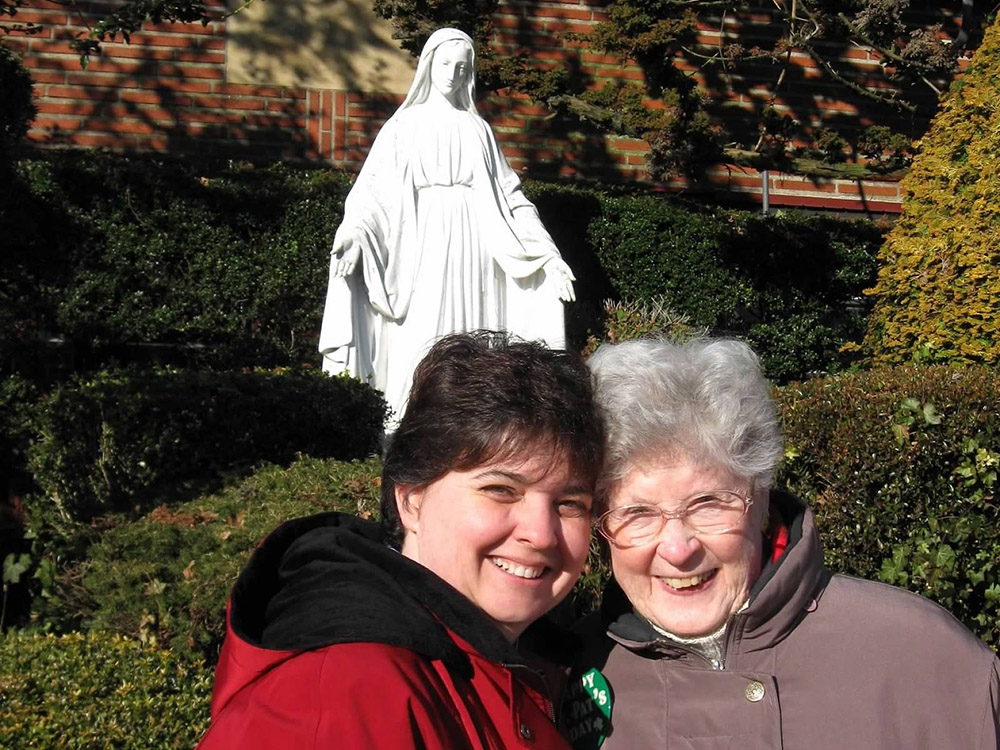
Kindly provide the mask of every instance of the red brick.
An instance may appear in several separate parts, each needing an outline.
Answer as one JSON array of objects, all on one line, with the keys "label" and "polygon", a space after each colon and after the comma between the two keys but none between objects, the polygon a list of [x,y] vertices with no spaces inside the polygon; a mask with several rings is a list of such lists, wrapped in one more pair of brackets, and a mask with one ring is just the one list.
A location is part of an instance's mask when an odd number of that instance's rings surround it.
[{"label": "red brick", "polygon": [[160,104],[164,98],[160,94],[139,90],[122,90],[119,95],[120,101],[141,104]]},{"label": "red brick", "polygon": [[175,59],[179,62],[200,63],[214,65],[221,65],[225,63],[225,56],[222,52],[212,51],[195,50],[191,51],[179,51],[173,54]]},{"label": "red brick", "polygon": [[218,80],[224,78],[224,70],[221,66],[217,67],[209,67],[189,65],[173,65],[167,64],[159,66],[158,71],[159,76],[164,77],[176,77],[182,79],[213,79]]},{"label": "red brick", "polygon": [[149,107],[138,107],[133,105],[117,104],[106,107],[102,113],[113,117],[139,119],[147,121],[161,121],[171,122],[177,120],[177,113],[163,108]]},{"label": "red brick", "polygon": [[644,152],[649,150],[649,146],[646,142],[635,139],[619,138],[612,138],[610,143],[611,147],[617,150],[628,151],[640,151]]},{"label": "red brick", "polygon": [[46,95],[51,98],[63,98],[78,99],[101,100],[106,101],[118,99],[118,91],[112,88],[104,88],[69,86],[63,86],[49,85],[46,90]]},{"label": "red brick", "polygon": [[8,36],[6,35],[1,37],[4,41],[4,45],[13,50],[23,55],[29,50],[30,46],[29,38],[17,38],[13,36]]},{"label": "red brick", "polygon": [[220,112],[209,112],[201,110],[185,110],[177,113],[176,118],[178,122],[208,125],[242,125],[245,121],[245,117],[239,114]]},{"label": "red brick", "polygon": [[168,137],[153,135],[141,139],[143,146],[152,150],[161,151],[168,151],[172,146],[172,140]]},{"label": "red brick", "polygon": [[71,102],[67,102],[59,100],[54,101],[42,99],[36,101],[37,109],[40,115],[67,115],[88,116],[102,111],[104,105],[99,103],[75,101]]},{"label": "red brick", "polygon": [[183,81],[172,79],[149,79],[141,82],[140,87],[146,89],[162,90],[168,92],[199,93],[209,93],[211,90],[211,83],[200,81]]},{"label": "red brick", "polygon": [[264,109],[264,100],[243,98],[234,98],[218,96],[194,96],[192,99],[192,106],[216,109],[229,109],[247,111],[259,111]]},{"label": "red brick", "polygon": [[44,130],[66,130],[73,131],[80,130],[81,118],[74,118],[53,116],[49,117],[45,116],[37,116],[32,124],[33,129]]},{"label": "red brick", "polygon": [[[320,122],[321,130],[325,131],[329,129],[331,124],[333,104],[332,99],[332,92],[328,91],[321,92],[320,111]],[[322,151],[322,152],[327,155],[331,150],[325,142]]]},{"label": "red brick", "polygon": [[35,69],[77,71],[81,69],[79,58],[74,56],[42,56],[35,54],[29,54],[22,57],[23,64],[30,70]]},{"label": "red brick", "polygon": [[94,127],[86,128],[92,130],[98,129],[113,133],[132,134],[151,134],[161,129],[152,124],[145,122],[133,120],[118,120],[103,120],[86,123],[92,126],[100,125],[100,128]]},{"label": "red brick", "polygon": [[310,143],[314,144],[315,148],[319,148],[320,137],[319,119],[314,115],[308,118],[307,132],[308,138]]},{"label": "red brick", "polygon": [[66,6],[61,2],[57,2],[50,0],[31,0],[31,8],[37,11],[42,10],[52,10],[60,13],[65,14],[66,10]]},{"label": "red brick", "polygon": [[112,148],[120,148],[133,142],[133,139],[123,138],[116,135],[99,133],[70,133],[65,135],[62,141],[68,144],[77,146],[95,148],[107,147]]},{"label": "red brick", "polygon": [[712,184],[737,188],[757,189],[762,190],[762,180],[760,176],[755,176],[722,172],[713,172],[708,175],[708,181]]},{"label": "red brick", "polygon": [[[53,36],[53,30],[49,27],[42,27],[36,31],[28,29],[20,29],[9,27],[0,24],[0,29],[3,29],[2,37],[7,45],[20,51],[26,50],[29,46],[34,49],[43,50],[45,45],[49,43]],[[29,41],[35,43],[29,45]]]},{"label": "red brick", "polygon": [[523,18],[504,15],[495,15],[491,20],[492,25],[496,28],[507,29],[521,29],[525,22]]},{"label": "red brick", "polygon": [[60,7],[58,12],[48,12],[34,8],[22,7],[18,9],[17,15],[12,18],[4,18],[5,23],[0,25],[13,24],[38,24],[50,26],[65,25],[67,22],[67,16],[65,12],[65,6]]},{"label": "red brick", "polygon": [[511,117],[490,117],[490,123],[494,129],[512,128],[513,129],[524,129],[526,126],[526,122],[524,119]]},{"label": "red brick", "polygon": [[251,96],[271,98],[280,98],[283,90],[279,87],[267,86],[261,86],[254,84],[235,84],[223,82],[215,85],[213,92],[219,94],[246,96]]},{"label": "red brick", "polygon": [[203,27],[201,23],[151,24],[144,25],[143,29],[145,33],[171,33],[200,36],[209,35],[220,33],[219,26],[224,30],[225,24],[216,22]]},{"label": "red brick", "polygon": [[298,114],[305,114],[305,108],[296,101],[282,101],[267,101],[265,109],[268,112],[280,113],[285,112],[294,112]]},{"label": "red brick", "polygon": [[901,198],[901,192],[898,185],[892,186],[884,186],[864,184],[863,189],[864,194],[868,196],[874,196],[894,198]]},{"label": "red brick", "polygon": [[588,34],[594,30],[595,22],[569,22],[561,20],[547,20],[544,25],[546,31],[551,33],[562,34],[569,33],[584,34]]},{"label": "red brick", "polygon": [[[65,82],[66,76],[63,72],[55,71],[44,71],[32,70],[31,77],[35,84],[60,84]],[[39,91],[36,87],[36,93]]]},{"label": "red brick", "polygon": [[170,50],[156,49],[146,49],[135,47],[121,47],[113,50],[108,50],[104,53],[110,58],[124,58],[139,59],[153,61],[167,61],[172,60],[174,56],[174,52]]}]

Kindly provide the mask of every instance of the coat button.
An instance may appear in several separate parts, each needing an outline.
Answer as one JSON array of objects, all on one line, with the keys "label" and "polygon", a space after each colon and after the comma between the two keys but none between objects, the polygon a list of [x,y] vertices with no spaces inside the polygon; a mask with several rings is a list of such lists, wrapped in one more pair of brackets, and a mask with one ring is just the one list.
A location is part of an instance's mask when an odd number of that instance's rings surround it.
[{"label": "coat button", "polygon": [[523,738],[527,740],[531,740],[533,736],[532,730],[526,724],[522,723],[519,728],[520,733]]},{"label": "coat button", "polygon": [[760,682],[752,679],[747,685],[745,691],[745,696],[748,701],[756,703],[762,700],[765,695],[765,686]]}]

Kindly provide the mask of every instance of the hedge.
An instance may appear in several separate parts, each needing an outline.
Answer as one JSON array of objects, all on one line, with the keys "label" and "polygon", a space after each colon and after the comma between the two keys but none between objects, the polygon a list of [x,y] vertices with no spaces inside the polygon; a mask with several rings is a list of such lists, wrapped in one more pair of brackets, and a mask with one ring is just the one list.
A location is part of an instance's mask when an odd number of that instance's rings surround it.
[{"label": "hedge", "polygon": [[68,517],[82,522],[104,513],[147,507],[168,485],[219,476],[222,472],[245,470],[261,462],[288,462],[298,454],[346,459],[365,457],[378,449],[386,411],[384,399],[377,391],[355,380],[318,373],[188,371],[164,369],[151,371],[104,371],[91,376],[77,376],[57,388],[39,405],[35,415],[40,435],[30,449],[30,467],[46,498]]},{"label": "hedge", "polygon": [[878,364],[897,364],[911,361],[1000,364],[1000,172],[996,156],[1000,151],[1000,24],[993,22],[965,73],[955,82],[931,124],[912,167],[900,186],[906,191],[902,214],[882,249],[878,281],[872,292],[875,304],[864,343]]},{"label": "hedge", "polygon": [[351,463],[302,457],[286,469],[267,465],[242,482],[220,492],[173,507],[161,505],[137,521],[120,520],[101,534],[82,560],[62,570],[51,591],[36,601],[34,619],[51,629],[64,630],[80,628],[106,630],[170,647],[175,653],[192,654],[215,662],[225,631],[224,613],[228,592],[249,555],[269,532],[285,520],[334,509],[370,517],[378,511],[380,461],[376,458]]},{"label": "hedge", "polygon": [[668,309],[685,316],[692,325],[743,338],[756,347],[768,377],[780,382],[838,370],[850,363],[840,347],[860,340],[864,332],[862,292],[875,281],[876,257],[884,229],[868,221],[851,221],[786,212],[765,216],[747,211],[696,209],[655,196],[606,198],[600,216],[590,224],[589,237],[618,297],[627,300],[660,300]]},{"label": "hedge", "polygon": [[25,136],[33,119],[38,112],[32,98],[33,85],[30,73],[24,65],[19,55],[9,48],[0,40],[0,100],[4,103],[0,107],[0,173],[4,171],[7,150]]},{"label": "hedge", "polygon": [[[904,586],[944,604],[994,648],[1000,643],[1000,576],[995,565],[1000,556],[1000,519],[993,500],[1000,457],[1000,375],[988,369],[903,368],[831,376],[775,389],[787,443],[787,457],[776,479],[815,508],[828,563],[834,570]],[[173,508],[161,507],[137,522],[119,522],[89,548],[84,562],[64,571],[51,599],[36,607],[36,618],[55,628],[95,627],[156,640],[213,660],[223,632],[222,614],[228,589],[251,550],[266,533],[285,519],[329,509],[372,515],[377,512],[379,461],[373,458],[362,464],[302,458],[287,470],[268,466],[235,488]],[[584,613],[595,605],[608,571],[595,546],[571,610]]]},{"label": "hedge", "polygon": [[72,368],[103,366],[113,357],[122,360],[151,355],[122,347],[147,341],[176,347],[155,353],[175,363],[218,367],[287,365],[319,361],[315,348],[326,285],[330,243],[341,216],[349,181],[345,174],[326,169],[257,168],[244,163],[202,161],[186,163],[150,157],[125,156],[89,151],[45,154],[16,161],[12,177],[0,186],[0,236],[4,237],[5,266],[0,278],[0,353],[14,351],[20,363],[31,355],[22,349],[39,337],[62,336],[72,346]]},{"label": "hedge", "polygon": [[0,747],[22,750],[33,748],[48,750],[191,750],[208,727],[212,672],[200,662],[192,662],[114,634],[94,633],[56,636],[11,632],[0,639]]},{"label": "hedge", "polygon": [[[328,275],[328,252],[350,182],[346,175],[327,169],[258,168],[229,162],[186,164],[146,157],[67,152],[18,160],[10,185],[0,184],[0,231],[7,255],[0,277],[0,354],[24,371],[52,373],[54,354],[39,347],[37,338],[64,337],[65,369],[90,369],[143,359],[221,368],[317,363],[316,341]],[[646,196],[533,182],[525,188],[577,276],[578,302],[567,309],[569,342],[582,349],[589,335],[600,335],[606,298],[642,303],[664,295],[668,307],[691,318],[692,323],[744,335],[762,351],[768,373],[781,381],[843,366],[839,345],[859,339],[864,323],[849,309],[875,279],[875,256],[883,230],[869,222],[780,213],[767,217],[748,211],[707,209],[663,196]],[[169,344],[152,350],[136,344]]]},{"label": "hedge", "polygon": [[943,604],[993,647],[1000,645],[1000,512],[994,498],[1000,450],[1000,374],[988,368],[909,367],[879,369],[791,385],[778,391],[782,422],[786,433],[787,456],[777,480],[808,501],[815,510],[828,562],[835,570],[904,586]]}]

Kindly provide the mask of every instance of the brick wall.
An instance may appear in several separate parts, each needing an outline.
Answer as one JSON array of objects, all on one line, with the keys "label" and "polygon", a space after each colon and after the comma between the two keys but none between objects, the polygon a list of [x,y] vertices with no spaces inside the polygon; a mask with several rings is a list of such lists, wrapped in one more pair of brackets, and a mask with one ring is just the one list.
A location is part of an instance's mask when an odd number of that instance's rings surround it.
[{"label": "brick wall", "polygon": [[[320,160],[357,170],[380,126],[399,103],[399,96],[295,87],[236,84],[226,81],[226,23],[148,26],[129,43],[107,43],[85,70],[68,42],[85,31],[88,18],[47,0],[31,0],[14,20],[41,25],[40,34],[12,33],[4,42],[21,53],[34,78],[38,115],[28,137],[45,147],[77,146],[256,159]],[[526,99],[500,91],[479,106],[492,125],[511,164],[528,177],[643,180],[646,146],[642,141],[583,132],[575,123],[561,121]],[[508,54],[526,53],[541,65],[561,66],[572,57],[595,82],[611,78],[641,81],[643,73],[564,37],[567,32],[585,33],[603,18],[599,4],[588,0],[505,0],[495,21],[497,49]],[[775,106],[799,120],[806,131],[824,124],[847,130],[870,124],[871,105],[853,99],[843,87],[823,83],[811,58],[795,54]],[[900,193],[894,181],[811,180],[771,172],[769,186],[771,205],[882,212],[899,211]],[[709,88],[713,113],[737,144],[752,145],[757,113],[767,100],[778,71],[765,65],[719,79],[707,78],[695,59],[684,62]],[[720,197],[761,201],[762,176],[754,170],[720,166],[697,186],[677,178],[664,187],[670,191],[713,192]],[[749,23],[758,33],[767,34],[767,16],[716,18],[701,31],[703,41],[715,43]],[[827,50],[855,67],[876,66],[880,62],[858,49]],[[903,121],[901,125],[920,132],[926,122]]]}]

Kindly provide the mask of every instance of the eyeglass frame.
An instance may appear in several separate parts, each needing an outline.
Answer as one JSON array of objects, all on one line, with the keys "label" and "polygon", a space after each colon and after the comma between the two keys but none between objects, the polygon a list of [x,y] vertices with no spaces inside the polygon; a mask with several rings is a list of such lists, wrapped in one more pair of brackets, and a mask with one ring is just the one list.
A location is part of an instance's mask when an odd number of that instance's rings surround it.
[{"label": "eyeglass frame", "polygon": [[[680,519],[682,524],[693,533],[700,536],[717,536],[734,530],[740,525],[754,503],[754,491],[752,486],[749,490],[741,491],[720,489],[693,493],[682,500],[683,508],[675,511],[665,510],[659,505],[648,503],[637,503],[607,510],[594,520],[594,525],[599,534],[619,550],[646,546],[654,542],[670,519]],[[690,505],[694,500],[719,494],[724,493],[739,497],[743,504],[742,515],[733,525],[717,531],[704,531],[695,528],[688,523],[687,518],[690,514]],[[616,512],[627,508],[655,508],[660,518],[659,528],[653,533],[648,541],[637,544],[620,544],[604,528],[606,519]]]}]

